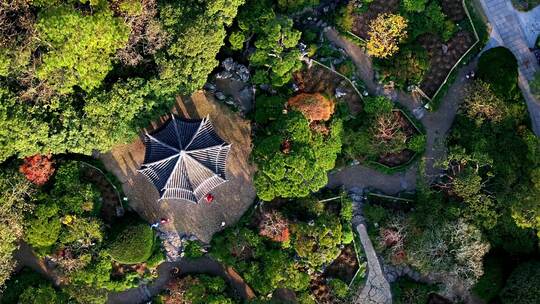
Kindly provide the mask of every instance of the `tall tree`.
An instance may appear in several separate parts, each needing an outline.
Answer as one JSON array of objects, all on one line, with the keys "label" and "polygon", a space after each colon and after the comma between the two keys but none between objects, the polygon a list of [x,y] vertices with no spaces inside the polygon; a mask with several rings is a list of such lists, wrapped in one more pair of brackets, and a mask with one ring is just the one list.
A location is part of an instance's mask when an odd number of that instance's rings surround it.
[{"label": "tall tree", "polygon": [[378,15],[370,24],[370,27],[368,33],[369,38],[367,42],[367,51],[369,55],[379,58],[386,58],[395,54],[399,49],[399,44],[404,41],[407,36],[407,27],[408,23],[406,18],[396,14],[383,13]]}]

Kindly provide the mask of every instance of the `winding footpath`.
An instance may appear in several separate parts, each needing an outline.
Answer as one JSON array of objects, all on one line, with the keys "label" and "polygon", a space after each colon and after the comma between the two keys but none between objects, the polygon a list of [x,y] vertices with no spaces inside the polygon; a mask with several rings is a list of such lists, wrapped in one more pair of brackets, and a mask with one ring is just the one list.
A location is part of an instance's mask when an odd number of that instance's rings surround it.
[{"label": "winding footpath", "polygon": [[[423,158],[425,165],[425,175],[428,182],[434,181],[442,171],[437,166],[437,162],[444,159],[448,153],[445,144],[448,133],[463,98],[463,88],[468,81],[465,75],[476,68],[477,60],[473,61],[459,70],[456,79],[449,88],[447,93],[442,99],[438,109],[433,112],[426,111],[423,107],[421,101],[403,92],[385,88],[381,85],[374,82],[374,75],[371,60],[361,48],[348,40],[343,38],[333,28],[326,28],[324,32],[327,39],[345,51],[356,66],[359,76],[364,82],[368,91],[372,95],[383,95],[387,96],[404,107],[421,121],[426,131],[426,151]],[[392,304],[391,288],[380,261],[367,232],[365,221],[362,214],[363,193],[365,188],[375,188],[389,194],[395,194],[402,191],[415,190],[419,165],[416,163],[403,172],[388,175],[362,165],[353,165],[330,173],[328,187],[333,188],[342,186],[351,192],[355,208],[355,215],[352,224],[357,230],[362,246],[366,254],[368,269],[366,283],[353,299],[353,304]]]},{"label": "winding footpath", "polygon": [[[445,144],[447,136],[463,97],[463,88],[469,80],[464,76],[476,67],[476,60],[461,68],[458,72],[456,79],[442,100],[437,110],[433,112],[426,111],[422,106],[421,101],[404,92],[386,89],[381,85],[373,81],[374,77],[371,61],[365,52],[359,46],[340,36],[333,28],[325,28],[325,35],[327,39],[345,51],[357,67],[359,77],[363,80],[370,95],[385,95],[406,108],[409,112],[418,114],[417,118],[421,121],[426,131],[426,150],[424,156],[426,176],[429,182],[438,177],[441,171],[436,165],[437,161],[444,159],[447,154]],[[410,191],[416,188],[418,165],[417,163],[403,172],[388,175],[365,166],[359,165],[349,166],[337,171],[331,172],[328,177],[329,178],[328,187],[332,188],[343,186],[348,190],[354,187],[375,188],[390,194],[395,194],[402,191]]]}]

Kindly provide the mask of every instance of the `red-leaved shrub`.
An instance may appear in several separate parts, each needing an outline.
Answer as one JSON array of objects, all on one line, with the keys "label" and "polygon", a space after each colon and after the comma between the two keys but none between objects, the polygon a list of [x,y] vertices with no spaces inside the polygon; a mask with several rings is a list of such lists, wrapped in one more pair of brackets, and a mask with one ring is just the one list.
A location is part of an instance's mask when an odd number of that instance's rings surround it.
[{"label": "red-leaved shrub", "polygon": [[41,186],[45,184],[53,174],[55,170],[54,166],[54,162],[51,155],[43,155],[37,154],[32,156],[24,158],[24,163],[20,166],[19,171],[24,174],[27,179],[36,185]]}]

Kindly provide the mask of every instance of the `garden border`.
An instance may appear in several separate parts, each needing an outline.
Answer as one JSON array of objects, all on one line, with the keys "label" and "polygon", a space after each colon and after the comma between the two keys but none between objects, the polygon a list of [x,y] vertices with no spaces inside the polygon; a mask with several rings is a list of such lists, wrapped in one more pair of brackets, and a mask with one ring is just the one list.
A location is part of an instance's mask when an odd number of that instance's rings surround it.
[{"label": "garden border", "polygon": [[[363,249],[360,242],[358,233],[355,228],[352,224],[352,221],[351,224],[351,228],[354,235],[353,240],[353,245],[358,263],[358,269],[348,285],[349,290],[352,290],[351,289],[356,282],[354,281],[356,281],[361,269],[360,264],[361,266],[361,261],[359,253],[359,249]],[[365,279],[368,279],[364,276],[363,281],[362,281],[357,282],[360,284],[365,284]],[[367,262],[365,262],[366,264],[366,271],[363,273],[367,274]]]},{"label": "garden border", "polygon": [[95,170],[101,174],[105,179],[113,188],[116,194],[118,201],[119,206],[121,206],[122,208],[126,208],[123,205],[123,201],[121,197],[120,193],[117,188],[114,184],[107,176],[104,171],[99,168],[98,167],[87,162],[82,160],[78,160],[81,164],[89,167]]},{"label": "garden border", "polygon": [[473,33],[476,39],[476,41],[469,48],[456,62],[453,67],[452,67],[439,87],[432,97],[430,98],[417,86],[416,91],[420,93],[420,94],[429,101],[424,105],[431,109],[430,103],[435,99],[442,89],[446,84],[456,68],[456,67],[462,63],[464,58],[480,43],[480,39],[478,33],[466,4],[464,0],[462,0],[461,3],[464,10],[467,16],[467,18],[473,30]]},{"label": "garden border", "polygon": [[[375,161],[369,161],[365,163],[374,169],[382,172],[386,174],[393,174],[404,170],[408,168],[413,162],[417,160],[419,156],[423,154],[419,152],[415,152],[413,156],[409,160],[403,164],[393,167],[391,167]],[[418,132],[420,134],[425,136],[426,134],[423,129],[417,126],[416,121],[411,118],[405,110],[398,106],[394,108],[393,107],[392,111],[398,111],[402,113],[409,121]]]},{"label": "garden border", "polygon": [[[449,80],[454,72],[457,66],[463,62],[464,60],[471,52],[481,41],[476,28],[473,21],[470,13],[465,2],[467,0],[462,0],[461,4],[467,16],[468,21],[472,28],[476,40],[462,56],[458,59],[450,70],[447,74],[444,80],[431,98],[427,96],[423,90],[422,91],[418,85],[414,90],[414,91],[418,92],[422,97],[428,100],[424,105],[430,108],[432,107],[431,103],[436,100],[438,96]],[[343,30],[338,27],[333,27],[340,33],[356,45],[360,47],[364,47],[367,41],[351,32],[347,30]]]}]

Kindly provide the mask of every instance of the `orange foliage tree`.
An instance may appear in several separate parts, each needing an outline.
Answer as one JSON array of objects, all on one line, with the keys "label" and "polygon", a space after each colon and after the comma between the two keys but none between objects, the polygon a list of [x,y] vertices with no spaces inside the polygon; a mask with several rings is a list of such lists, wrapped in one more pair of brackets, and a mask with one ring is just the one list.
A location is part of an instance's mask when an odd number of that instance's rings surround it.
[{"label": "orange foliage tree", "polygon": [[334,112],[335,105],[333,101],[327,98],[320,93],[310,94],[306,93],[302,93],[297,95],[290,98],[287,103],[288,107],[295,109],[301,112],[310,122],[317,121],[325,121],[329,120]]}]

